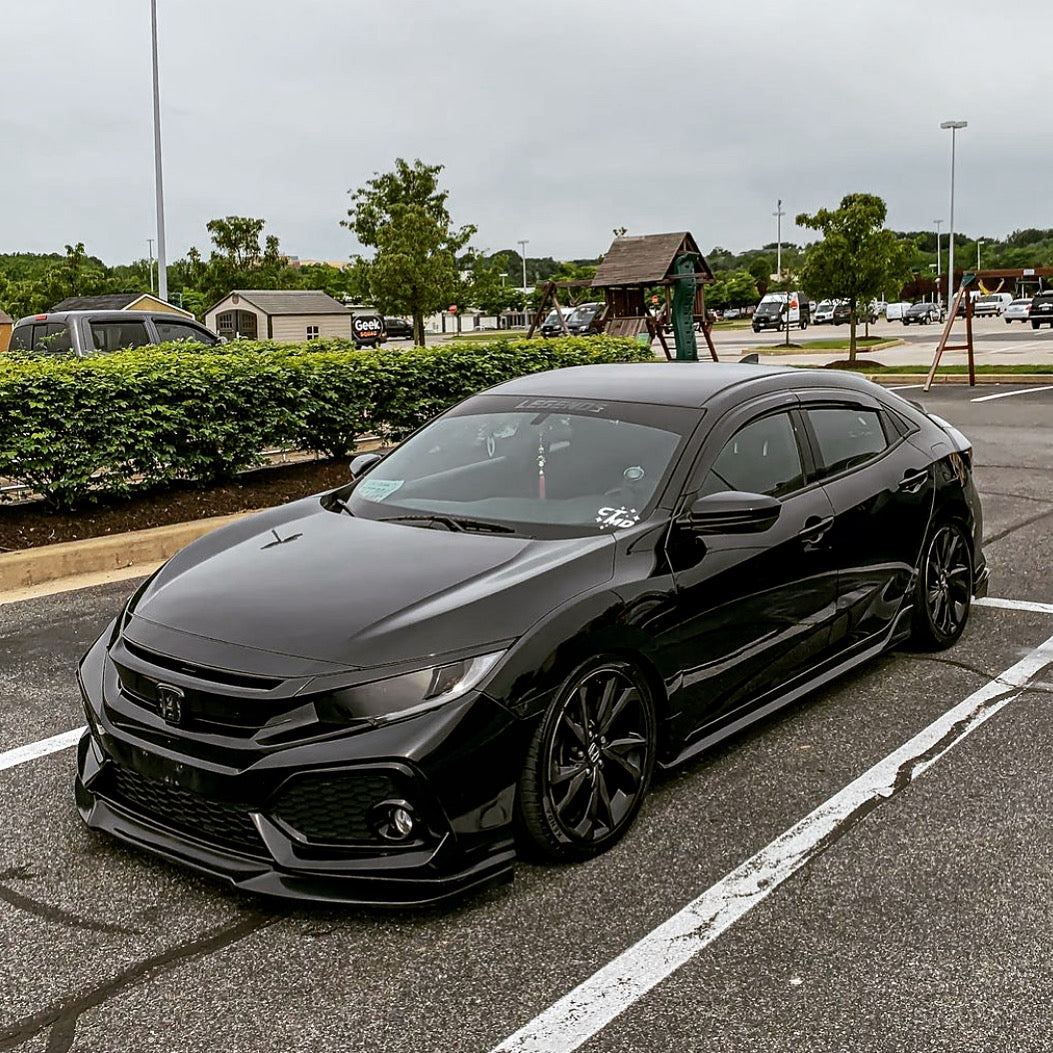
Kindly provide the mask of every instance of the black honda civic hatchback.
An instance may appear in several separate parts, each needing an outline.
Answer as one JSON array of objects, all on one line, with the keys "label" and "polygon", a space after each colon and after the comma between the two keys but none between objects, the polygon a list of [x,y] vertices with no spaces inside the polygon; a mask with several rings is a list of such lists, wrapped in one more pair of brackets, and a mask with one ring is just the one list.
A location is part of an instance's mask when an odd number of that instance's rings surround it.
[{"label": "black honda civic hatchback", "polygon": [[387,455],[357,457],[347,486],[242,519],[188,546],[141,586],[82,660],[78,671],[89,725],[79,744],[76,801],[87,825],[244,889],[290,897],[351,903],[416,904],[437,901],[510,874],[518,851],[560,860],[584,859],[611,847],[632,825],[656,768],[673,766],[900,641],[936,650],[957,642],[987,578],[969,442],[952,426],[863,379],[820,371],[732,364],[659,363],[578,367],[520,378],[471,397],[428,424]]}]

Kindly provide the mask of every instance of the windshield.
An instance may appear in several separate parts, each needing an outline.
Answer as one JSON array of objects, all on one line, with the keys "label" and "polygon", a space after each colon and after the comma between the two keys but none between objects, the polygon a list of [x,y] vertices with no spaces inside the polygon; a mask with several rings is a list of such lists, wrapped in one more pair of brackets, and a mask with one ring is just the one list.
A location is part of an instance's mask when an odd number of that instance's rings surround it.
[{"label": "windshield", "polygon": [[424,525],[484,531],[489,523],[511,527],[516,533],[540,537],[579,536],[631,526],[651,513],[682,444],[698,420],[699,410],[574,399],[498,396],[478,396],[423,428],[352,486],[344,505],[351,514],[377,520],[441,517]]}]

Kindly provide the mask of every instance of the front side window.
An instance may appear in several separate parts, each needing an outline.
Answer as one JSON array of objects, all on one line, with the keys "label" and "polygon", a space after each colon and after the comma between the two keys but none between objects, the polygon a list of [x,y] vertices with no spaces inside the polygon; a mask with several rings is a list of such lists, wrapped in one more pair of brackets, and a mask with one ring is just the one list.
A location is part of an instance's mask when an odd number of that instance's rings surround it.
[{"label": "front side window", "polygon": [[577,536],[627,527],[647,516],[657,500],[680,449],[698,419],[698,410],[569,399],[479,396],[415,434],[354,486],[346,505],[353,515],[374,519],[441,517],[506,524],[517,533],[546,537]]},{"label": "front side window", "polygon": [[788,413],[782,412],[762,417],[749,423],[735,434],[719,454],[705,478],[700,492],[702,496],[718,492],[735,491],[781,497],[800,488],[804,482],[804,471],[794,425]]},{"label": "front side window", "polygon": [[207,331],[185,322],[154,319],[160,342],[183,341],[201,343],[211,346],[217,342],[217,338]]},{"label": "front side window", "polygon": [[806,412],[818,445],[819,470],[821,475],[829,476],[864,463],[884,451],[888,443],[879,413],[875,408],[847,407],[810,407]]}]

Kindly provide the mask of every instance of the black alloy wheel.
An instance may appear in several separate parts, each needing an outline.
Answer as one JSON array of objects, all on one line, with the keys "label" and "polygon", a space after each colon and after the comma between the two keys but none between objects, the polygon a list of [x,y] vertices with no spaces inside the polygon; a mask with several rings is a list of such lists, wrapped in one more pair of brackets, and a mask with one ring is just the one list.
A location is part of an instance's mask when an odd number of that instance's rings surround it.
[{"label": "black alloy wheel", "polygon": [[964,631],[970,612],[973,581],[971,549],[964,531],[957,523],[947,522],[938,526],[928,541],[916,586],[912,626],[912,640],[926,649],[945,649],[957,641]]},{"label": "black alloy wheel", "polygon": [[615,843],[630,827],[646,794],[655,762],[657,733],[654,700],[644,677],[631,663],[612,657],[591,660],[573,672],[563,684],[533,736],[519,782],[518,805],[520,825],[535,848],[549,858],[566,860],[592,858]]}]

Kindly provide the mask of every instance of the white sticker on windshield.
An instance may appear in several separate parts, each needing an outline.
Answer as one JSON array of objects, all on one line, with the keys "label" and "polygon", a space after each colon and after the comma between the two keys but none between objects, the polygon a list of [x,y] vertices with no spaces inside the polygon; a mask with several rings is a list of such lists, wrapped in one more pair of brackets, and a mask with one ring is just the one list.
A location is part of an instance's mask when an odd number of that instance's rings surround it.
[{"label": "white sticker on windshield", "polygon": [[595,521],[601,529],[612,528],[624,528],[633,526],[641,519],[636,508],[616,507],[601,507],[596,514]]},{"label": "white sticker on windshield", "polygon": [[360,483],[355,492],[359,496],[372,501],[382,501],[400,488],[403,484],[404,480],[389,480],[366,478]]}]

